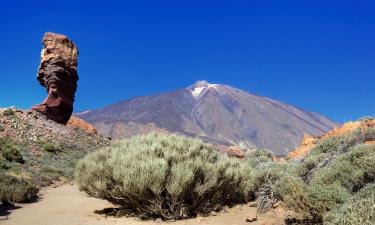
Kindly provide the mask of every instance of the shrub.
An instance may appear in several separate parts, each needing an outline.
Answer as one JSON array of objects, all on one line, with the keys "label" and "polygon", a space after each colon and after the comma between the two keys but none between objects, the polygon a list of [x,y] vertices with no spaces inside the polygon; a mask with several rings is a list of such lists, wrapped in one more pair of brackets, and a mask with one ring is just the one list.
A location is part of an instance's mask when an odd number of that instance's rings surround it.
[{"label": "shrub", "polygon": [[323,153],[335,153],[340,151],[345,152],[341,150],[347,150],[347,147],[350,147],[354,145],[359,139],[358,134],[359,136],[359,130],[357,130],[353,132],[353,133],[336,136],[331,137],[320,142],[312,149],[310,153],[311,155],[315,155]]},{"label": "shrub", "polygon": [[370,183],[375,182],[375,145],[361,145],[356,147],[355,147],[349,152],[345,153],[340,156],[328,167],[326,167],[317,172],[317,173],[311,182],[313,183],[317,183],[321,185],[328,185],[334,183],[338,184],[346,189],[351,193],[355,193],[367,184]]},{"label": "shrub", "polygon": [[60,151],[60,150],[59,146],[56,145],[52,143],[44,143],[42,147],[43,147],[44,151],[51,153],[55,153],[59,151]]},{"label": "shrub", "polygon": [[0,201],[23,202],[27,202],[32,200],[36,198],[37,196],[38,190],[32,182],[28,179],[27,179],[6,174],[7,173],[0,173],[1,178],[0,181]]},{"label": "shrub", "polygon": [[276,202],[280,200],[280,195],[277,195],[274,191],[275,185],[281,180],[285,177],[293,176],[294,172],[294,164],[281,164],[274,162],[268,162],[264,163],[257,167],[257,171],[255,172],[253,182],[251,185],[253,192],[256,192],[257,201],[258,209],[258,213],[263,213],[271,209]]},{"label": "shrub", "polygon": [[282,202],[283,206],[288,209],[295,211],[298,215],[298,217],[294,219],[301,223],[312,224],[321,223],[325,214],[330,210],[340,204],[344,203],[348,199],[349,195],[345,189],[337,185],[330,185],[326,186],[316,185],[306,185],[300,178],[293,176],[286,176],[282,178],[275,184],[273,192]]},{"label": "shrub", "polygon": [[257,150],[248,154],[245,159],[245,162],[249,163],[252,167],[256,167],[264,163],[273,161],[273,154],[267,151],[263,150]]},{"label": "shrub", "polygon": [[145,136],[138,136],[112,144],[109,148],[105,148],[89,155],[77,164],[75,177],[81,190],[92,196],[108,200],[114,204],[120,206],[122,210],[142,218],[159,217],[166,219],[180,219],[194,216],[198,213],[206,213],[219,209],[223,205],[228,205],[245,201],[249,195],[249,186],[252,168],[238,160],[218,154],[216,150],[200,141],[174,135],[161,135],[153,133]]},{"label": "shrub", "polygon": [[14,161],[20,163],[24,163],[24,160],[22,155],[21,152],[18,147],[14,145],[8,140],[4,139],[0,139],[0,153],[2,156],[4,158],[9,161]]},{"label": "shrub", "polygon": [[11,167],[11,163],[3,157],[0,155],[0,172],[8,169]]},{"label": "shrub", "polygon": [[337,207],[328,213],[324,219],[324,224],[330,225],[339,224],[354,225],[361,224],[368,225],[375,224],[375,183],[366,186],[362,190],[357,193],[349,200],[344,204]]},{"label": "shrub", "polygon": [[314,176],[316,172],[330,164],[339,156],[344,153],[349,151],[357,144],[362,142],[362,138],[360,138],[360,130],[357,130],[352,133],[340,136],[334,136],[319,142],[310,152],[310,154],[304,159],[299,167],[298,171],[300,171],[299,174],[305,182],[309,182]]},{"label": "shrub", "polygon": [[370,127],[363,130],[363,140],[364,142],[369,141],[375,141],[375,127]]},{"label": "shrub", "polygon": [[0,132],[4,132],[5,130],[5,129],[4,125],[0,124]]},{"label": "shrub", "polygon": [[4,111],[3,112],[3,116],[10,116],[15,115],[14,111],[12,109],[8,109]]}]

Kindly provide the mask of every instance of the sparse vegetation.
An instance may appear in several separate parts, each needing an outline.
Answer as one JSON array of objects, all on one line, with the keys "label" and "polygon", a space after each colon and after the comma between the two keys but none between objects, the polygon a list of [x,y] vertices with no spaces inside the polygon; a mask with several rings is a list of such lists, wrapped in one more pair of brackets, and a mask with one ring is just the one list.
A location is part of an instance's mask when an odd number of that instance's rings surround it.
[{"label": "sparse vegetation", "polygon": [[233,159],[223,155],[219,155],[215,149],[199,141],[174,135],[161,135],[153,133],[145,136],[140,136],[114,143],[111,147],[102,149],[88,156],[77,164],[76,179],[81,190],[92,196],[105,199],[119,206],[125,211],[144,218],[159,217],[166,219],[179,219],[194,216],[198,213],[207,213],[219,209],[223,206],[246,201],[250,196],[251,189],[252,169],[249,165],[242,163],[237,159]]},{"label": "sparse vegetation", "polygon": [[7,201],[16,202],[25,202],[33,200],[36,196],[38,189],[32,180],[30,172],[28,172],[23,168],[22,163],[24,163],[24,160],[18,147],[6,139],[0,139],[0,198],[0,202],[9,202]]},{"label": "sparse vegetation", "polygon": [[[37,197],[37,193],[40,187],[48,185],[57,180],[64,180],[73,178],[76,162],[89,152],[106,143],[101,137],[91,136],[79,131],[69,133],[64,127],[56,126],[44,118],[38,117],[37,121],[33,120],[37,117],[21,111],[10,110],[0,113],[0,118],[2,122],[0,127],[7,128],[7,132],[0,132],[0,203],[24,202],[31,201]],[[62,131],[67,136],[61,136]]]},{"label": "sparse vegetation", "polygon": [[3,116],[11,116],[15,115],[14,111],[11,109],[5,109],[7,110],[3,111],[2,115],[3,113]]},{"label": "sparse vegetation", "polygon": [[49,143],[44,143],[42,146],[44,150],[45,151],[51,153],[58,153],[56,152],[60,151],[60,147],[54,144],[55,143],[47,142]]},{"label": "sparse vegetation", "polygon": [[23,202],[27,202],[32,200],[36,198],[38,191],[38,189],[33,183],[30,179],[14,176],[16,175],[9,175],[5,173],[1,172],[0,173],[0,174],[2,178],[0,181],[0,201]]},{"label": "sparse vegetation", "polygon": [[371,127],[360,130],[356,130],[352,133],[339,136],[335,136],[321,141],[300,163],[294,164],[290,162],[285,165],[288,169],[283,172],[281,169],[275,169],[271,172],[263,169],[259,174],[266,173],[257,182],[261,184],[258,190],[258,211],[261,213],[270,209],[275,202],[281,201],[283,206],[288,209],[293,210],[296,214],[295,218],[290,218],[285,222],[293,224],[375,224],[374,210],[375,180],[375,145],[363,144],[365,141],[374,141],[373,130]]},{"label": "sparse vegetation", "polygon": [[326,215],[324,219],[324,224],[331,225],[338,224],[355,225],[362,224],[367,225],[374,224],[375,220],[375,183],[369,184],[343,204],[335,208]]}]

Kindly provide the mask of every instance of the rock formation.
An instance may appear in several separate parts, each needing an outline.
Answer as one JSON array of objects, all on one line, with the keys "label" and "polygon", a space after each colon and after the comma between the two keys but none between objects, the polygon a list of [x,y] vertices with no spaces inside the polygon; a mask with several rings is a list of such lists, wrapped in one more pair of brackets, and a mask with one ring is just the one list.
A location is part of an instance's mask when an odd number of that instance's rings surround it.
[{"label": "rock formation", "polygon": [[73,111],[73,104],[77,87],[78,76],[77,71],[77,64],[78,50],[74,43],[65,36],[64,35],[46,32],[42,40],[44,47],[41,53],[41,61],[38,72],[37,79],[41,85],[47,89],[48,97],[40,104],[33,107],[32,109],[40,112],[45,115],[50,119],[62,124],[66,124],[69,120]]}]

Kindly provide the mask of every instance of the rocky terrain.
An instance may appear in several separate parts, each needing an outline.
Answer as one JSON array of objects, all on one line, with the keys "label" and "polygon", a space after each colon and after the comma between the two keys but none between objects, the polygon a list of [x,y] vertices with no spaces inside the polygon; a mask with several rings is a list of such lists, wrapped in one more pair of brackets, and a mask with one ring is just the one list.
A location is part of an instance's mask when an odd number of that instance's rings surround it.
[{"label": "rocky terrain", "polygon": [[[40,179],[46,178],[51,174],[54,178],[63,177],[72,177],[76,161],[88,153],[94,151],[99,147],[107,144],[109,140],[97,134],[86,127],[90,126],[83,122],[80,126],[73,117],[71,125],[63,125],[55,122],[49,119],[44,115],[38,112],[31,110],[20,110],[13,108],[10,109],[4,109],[0,110],[0,139],[7,141],[19,151],[24,159],[24,163],[21,165],[26,171]],[[42,176],[47,174],[47,177]]]},{"label": "rocky terrain", "polygon": [[248,149],[258,148],[271,150],[276,155],[285,155],[299,145],[304,135],[320,135],[340,125],[316,113],[309,112],[281,102],[252,94],[236,88],[220,84],[210,84],[205,81],[200,81],[191,86],[171,92],[142,97],[137,97],[114,104],[104,108],[79,113],[75,115],[93,124],[101,134],[115,138],[129,137],[136,134],[143,134],[152,131],[177,133],[188,136],[197,137],[205,141],[224,146],[237,146]]},{"label": "rocky terrain", "polygon": [[[302,158],[302,157],[307,155],[316,145],[319,141],[322,141],[332,137],[344,135],[352,132],[358,129],[362,131],[366,129],[375,127],[375,119],[363,119],[356,121],[352,122],[348,122],[342,125],[341,127],[335,128],[324,134],[319,136],[312,136],[306,135],[303,139],[299,147],[292,151],[288,153],[288,159],[289,159],[293,160]],[[374,142],[373,141],[369,141],[364,144],[374,144]]]}]

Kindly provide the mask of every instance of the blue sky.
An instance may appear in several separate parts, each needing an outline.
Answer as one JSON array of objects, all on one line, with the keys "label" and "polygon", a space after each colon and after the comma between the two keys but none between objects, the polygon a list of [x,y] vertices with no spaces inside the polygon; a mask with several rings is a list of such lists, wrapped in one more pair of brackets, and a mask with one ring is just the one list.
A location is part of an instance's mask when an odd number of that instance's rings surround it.
[{"label": "blue sky", "polygon": [[78,44],[80,52],[78,69],[80,78],[76,99],[75,111],[97,108],[128,98],[153,94],[189,86],[197,80],[206,80],[212,83],[223,83],[278,100],[321,114],[340,122],[357,119],[362,116],[375,116],[375,4],[370,1],[272,1],[265,0],[241,1],[162,1],[37,1],[2,1],[0,8],[0,77],[0,107],[15,105],[21,108],[29,108],[46,98],[46,92],[35,80],[40,58],[41,39],[45,31],[50,31],[65,34]]}]

